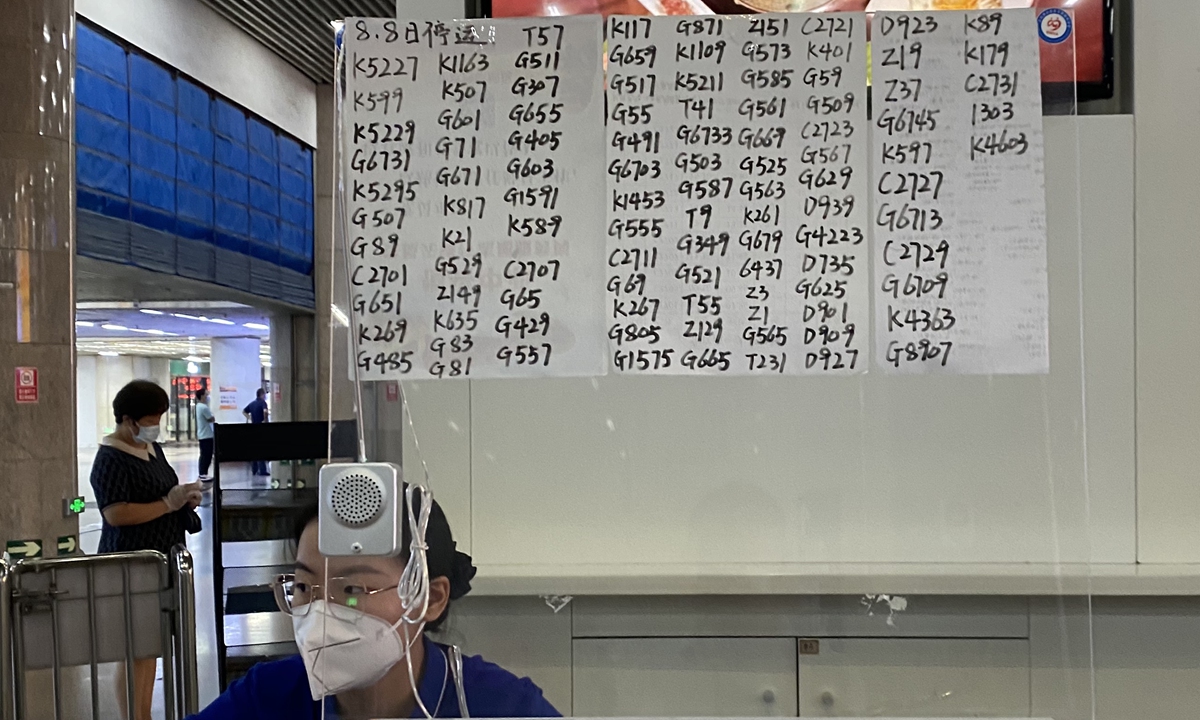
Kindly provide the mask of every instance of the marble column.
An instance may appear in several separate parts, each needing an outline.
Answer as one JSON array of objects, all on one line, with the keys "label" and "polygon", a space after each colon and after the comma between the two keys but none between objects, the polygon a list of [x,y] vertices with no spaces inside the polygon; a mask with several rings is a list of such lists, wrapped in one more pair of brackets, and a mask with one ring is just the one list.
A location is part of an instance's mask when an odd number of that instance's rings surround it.
[{"label": "marble column", "polygon": [[[0,153],[0,376],[7,385],[0,393],[0,545],[12,540],[41,540],[47,557],[56,555],[56,537],[78,534],[77,519],[63,517],[63,500],[77,495],[74,345],[74,95],[75,45],[73,0],[5,0],[0,3]],[[27,388],[19,404],[16,378],[19,368],[37,369],[37,398]]]},{"label": "marble column", "polygon": [[295,394],[294,389],[295,381],[293,363],[294,342],[293,331],[293,315],[289,313],[274,313],[270,321],[271,327],[269,340],[271,364],[269,376],[271,380],[269,401],[274,422],[289,422],[297,419],[294,407]]},{"label": "marble column", "polygon": [[[293,394],[292,405],[292,419],[296,421],[311,421],[320,419],[318,412],[319,373],[318,362],[317,318],[311,315],[295,315],[291,317],[292,337],[291,374],[290,386]],[[328,312],[324,319],[328,323]]]},{"label": "marble column", "polygon": [[334,249],[334,225],[335,117],[334,90],[332,85],[319,85],[317,89],[318,131],[318,145],[316,153],[315,188],[314,278],[316,283],[317,391],[318,419],[355,419],[353,384],[350,380],[349,351],[349,296],[345,274],[345,252],[340,248]]}]

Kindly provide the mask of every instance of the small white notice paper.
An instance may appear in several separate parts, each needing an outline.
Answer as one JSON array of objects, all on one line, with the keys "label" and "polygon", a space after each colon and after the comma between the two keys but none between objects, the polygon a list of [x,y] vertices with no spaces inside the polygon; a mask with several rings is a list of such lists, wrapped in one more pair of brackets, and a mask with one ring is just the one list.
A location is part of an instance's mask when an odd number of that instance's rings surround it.
[{"label": "small white notice paper", "polygon": [[603,316],[603,234],[604,152],[601,20],[597,17],[437,22],[350,18],[345,24],[345,93],[342,126],[347,233],[357,366],[363,380],[528,377],[605,374],[607,363]]},{"label": "small white notice paper", "polygon": [[875,337],[876,364],[889,373],[1042,374],[1049,372],[1047,261],[1040,64],[1036,21],[1033,10],[877,14],[873,24],[873,209]]}]

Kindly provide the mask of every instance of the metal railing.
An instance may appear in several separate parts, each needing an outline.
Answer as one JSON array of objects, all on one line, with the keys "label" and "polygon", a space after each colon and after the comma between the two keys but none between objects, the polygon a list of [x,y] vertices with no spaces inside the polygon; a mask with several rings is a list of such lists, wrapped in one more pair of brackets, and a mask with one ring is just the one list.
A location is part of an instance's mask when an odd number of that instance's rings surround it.
[{"label": "metal railing", "polygon": [[155,550],[9,562],[0,557],[0,720],[25,720],[29,713],[28,672],[51,670],[54,718],[64,720],[64,667],[90,667],[91,720],[101,720],[99,664],[124,661],[126,669],[125,696],[126,708],[135,709],[134,660],[162,657],[166,720],[178,720],[198,711],[194,578],[191,554],[180,545],[169,558]]}]

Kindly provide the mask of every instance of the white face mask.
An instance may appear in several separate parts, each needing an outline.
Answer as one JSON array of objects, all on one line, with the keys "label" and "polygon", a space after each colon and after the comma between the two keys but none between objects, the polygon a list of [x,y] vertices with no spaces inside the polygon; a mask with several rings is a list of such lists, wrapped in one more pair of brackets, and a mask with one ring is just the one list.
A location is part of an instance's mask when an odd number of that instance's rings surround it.
[{"label": "white face mask", "polygon": [[312,602],[305,616],[293,616],[294,633],[307,671],[312,697],[317,699],[346,690],[368,687],[378,682],[398,663],[403,660],[409,649],[392,625],[381,619],[346,606],[318,600]]},{"label": "white face mask", "polygon": [[160,425],[152,426],[139,426],[139,430],[135,437],[139,442],[149,445],[153,444],[159,438],[160,432]]}]

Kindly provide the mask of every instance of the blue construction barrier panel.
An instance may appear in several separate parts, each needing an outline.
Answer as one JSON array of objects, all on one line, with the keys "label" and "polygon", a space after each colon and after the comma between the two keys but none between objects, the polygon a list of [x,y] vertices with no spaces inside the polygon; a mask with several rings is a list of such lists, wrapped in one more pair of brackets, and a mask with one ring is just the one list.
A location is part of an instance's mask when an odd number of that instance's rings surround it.
[{"label": "blue construction barrier panel", "polygon": [[81,20],[77,30],[77,176],[79,252],[84,255],[227,286],[297,305],[313,308],[313,150],[254,114]]}]

